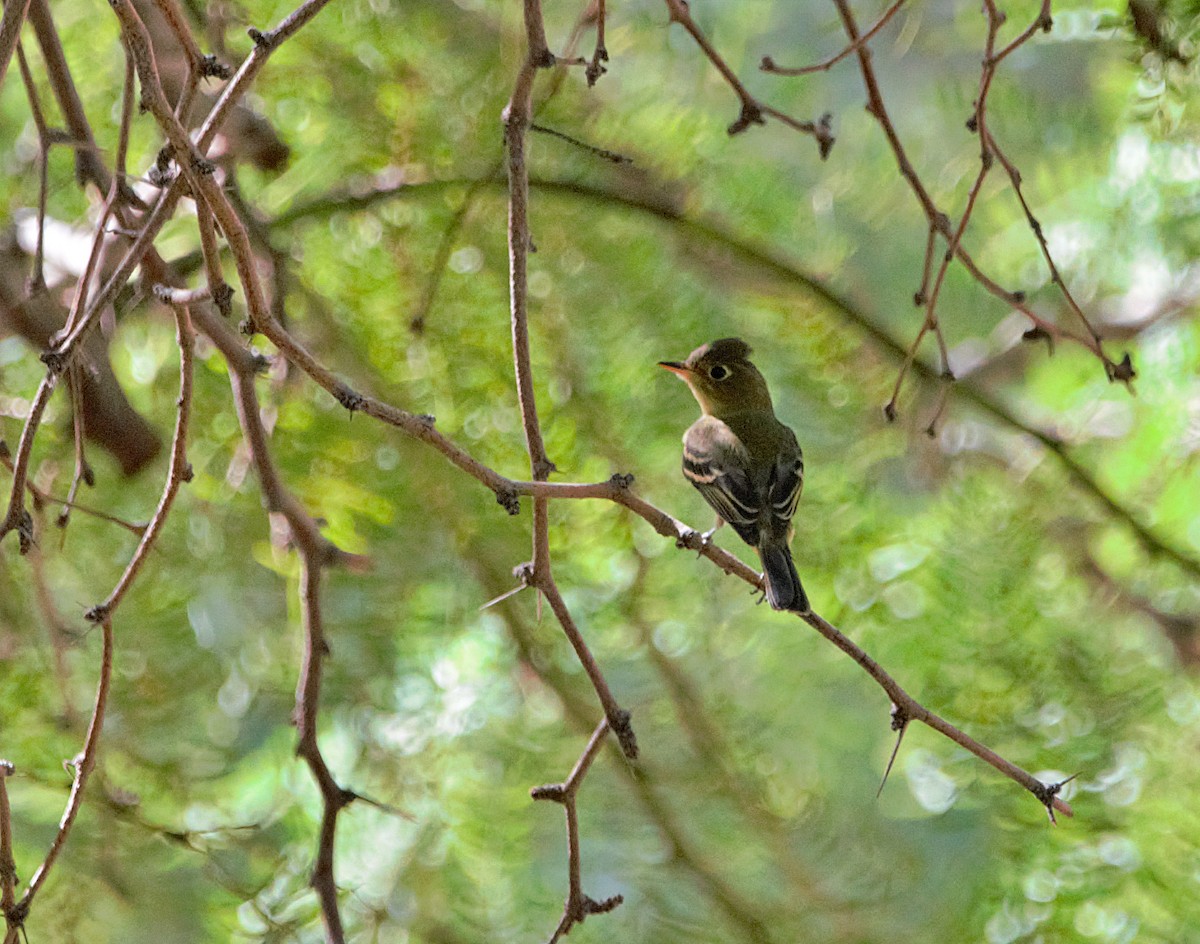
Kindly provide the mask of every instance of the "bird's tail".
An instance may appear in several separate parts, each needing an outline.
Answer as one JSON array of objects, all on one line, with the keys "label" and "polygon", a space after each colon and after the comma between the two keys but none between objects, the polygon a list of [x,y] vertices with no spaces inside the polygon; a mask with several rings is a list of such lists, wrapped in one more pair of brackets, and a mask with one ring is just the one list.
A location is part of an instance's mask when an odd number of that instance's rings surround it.
[{"label": "bird's tail", "polygon": [[810,612],[809,603],[793,562],[790,550],[786,544],[767,540],[758,549],[763,566],[766,580],[766,598],[771,607],[777,610],[786,610],[802,613]]}]

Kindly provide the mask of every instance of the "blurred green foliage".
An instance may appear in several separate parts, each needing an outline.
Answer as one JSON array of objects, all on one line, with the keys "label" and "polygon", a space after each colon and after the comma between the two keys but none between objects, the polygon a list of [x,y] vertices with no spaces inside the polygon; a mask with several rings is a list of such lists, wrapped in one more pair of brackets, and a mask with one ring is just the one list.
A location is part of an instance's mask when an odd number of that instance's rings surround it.
[{"label": "blurred green foliage", "polygon": [[[838,144],[822,164],[811,142],[776,124],[727,138],[736,98],[658,2],[609,3],[609,72],[589,91],[579,69],[540,78],[538,122],[635,159],[616,167],[556,139],[533,135],[533,364],[548,450],[565,481],[634,473],[639,494],[700,528],[710,513],[678,474],[679,437],[696,407],[654,363],[730,333],[748,338],[808,461],[794,554],[814,603],[931,708],[1046,781],[1079,774],[1067,792],[1078,816],[1054,829],[1030,795],[927,729],[910,730],[883,796],[874,795],[892,745],[886,698],[845,656],[615,505],[565,501],[551,506],[555,575],[643,745],[637,767],[606,751],[580,797],[585,891],[626,904],[573,930],[573,941],[1176,942],[1200,938],[1200,690],[1183,656],[1198,657],[1199,570],[1147,550],[1124,517],[1083,489],[1058,455],[953,391],[936,438],[924,436],[939,391],[911,381],[894,426],[880,416],[900,362],[831,304],[735,249],[758,246],[831,289],[902,346],[913,336],[926,226],[864,101],[854,61],[800,80],[758,73],[764,53],[787,65],[818,61],[843,43],[832,4],[692,2],[693,14],[754,93],[802,119],[833,111]],[[529,510],[510,520],[488,491],[425,447],[342,408],[298,374],[275,368],[258,389],[274,420],[273,451],[287,481],[340,547],[372,556],[372,572],[329,576],[325,614],[332,650],[322,708],[321,742],[338,781],[407,815],[358,802],[339,819],[337,870],[345,918],[355,941],[540,941],[555,927],[567,889],[562,811],[530,802],[528,788],[566,776],[600,713],[562,633],[528,591],[482,612],[529,554]],[[201,344],[190,456],[195,475],[117,621],[116,673],[100,769],[69,845],[28,923],[31,941],[319,940],[317,902],[307,887],[321,805],[288,727],[300,649],[294,556],[273,539],[241,438],[221,357]],[[503,189],[469,184],[498,172],[501,111],[523,50],[520,5],[489,0],[352,0],[332,5],[274,56],[254,90],[256,104],[294,150],[284,174],[241,170],[238,183],[289,270],[289,327],[354,386],[423,414],[480,460],[517,479],[528,471],[512,380]],[[990,128],[1019,167],[1067,284],[1140,372],[1133,397],[1082,350],[1019,344],[1023,322],[952,266],[940,308],[955,368],[977,394],[1053,437],[1111,499],[1192,563],[1200,558],[1200,332],[1196,320],[1197,70],[1149,51],[1122,9],[1075,1],[1055,8],[1055,26],[1002,65],[990,102]],[[9,783],[18,870],[27,879],[56,828],[92,697],[100,641],[81,614],[110,590],[136,543],[129,532],[78,512],[63,536],[44,515],[38,554],[69,645],[59,674],[31,566],[9,539],[0,558],[0,754],[17,766]],[[937,202],[958,214],[978,165],[978,143],[964,127],[976,91],[985,23],[975,4],[935,0],[907,6],[871,45],[892,119]],[[982,265],[1049,317],[1069,318],[1008,184],[993,174],[966,241]],[[112,359],[132,401],[164,431],[172,424],[177,379],[171,318],[144,304],[122,309]],[[112,147],[122,69],[113,19],[73,0],[53,7],[100,143]],[[10,213],[36,204],[36,136],[14,66],[0,95],[1,198]],[[100,453],[88,504],[136,522],[153,511],[166,460],[130,482]],[[43,366],[21,340],[0,339],[2,435],[13,444]],[[69,406],[54,399],[34,453],[37,480],[61,492],[72,467]],[[89,212],[63,148],[51,157],[51,215],[83,226]],[[228,48],[246,54],[245,26],[271,27],[291,5],[255,1],[228,9]],[[421,334],[411,332],[447,229],[467,202]],[[1164,24],[1185,49],[1195,34],[1195,5],[1168,3]],[[133,169],[148,167],[159,144],[149,116],[137,119]],[[546,7],[552,48],[572,32],[577,4]],[[359,205],[320,202],[399,181],[414,186]],[[168,256],[196,249],[188,219],[162,241]],[[1008,3],[1009,37],[1037,14],[1036,1]]]}]

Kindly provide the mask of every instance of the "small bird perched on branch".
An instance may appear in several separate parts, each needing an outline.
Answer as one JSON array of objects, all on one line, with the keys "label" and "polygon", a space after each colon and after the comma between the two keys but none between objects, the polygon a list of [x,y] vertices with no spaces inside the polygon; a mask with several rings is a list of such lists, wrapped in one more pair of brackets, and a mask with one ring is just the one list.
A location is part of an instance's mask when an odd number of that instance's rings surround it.
[{"label": "small bird perched on branch", "polygon": [[723,338],[695,349],[684,362],[663,361],[658,364],[685,380],[700,406],[703,414],[683,436],[683,473],[718,514],[717,527],[727,521],[744,541],[757,549],[764,569],[766,599],[774,609],[809,613],[809,603],[794,566],[789,546],[793,531],[792,521],[803,486],[803,455],[792,430],[777,419],[765,379],[747,358],[752,349],[739,338]]}]

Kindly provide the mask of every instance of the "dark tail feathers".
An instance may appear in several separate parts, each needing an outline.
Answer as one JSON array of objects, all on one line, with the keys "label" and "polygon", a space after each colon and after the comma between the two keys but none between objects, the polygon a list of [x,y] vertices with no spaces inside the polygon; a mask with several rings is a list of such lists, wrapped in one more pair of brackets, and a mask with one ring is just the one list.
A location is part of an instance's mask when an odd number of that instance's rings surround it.
[{"label": "dark tail feathers", "polygon": [[802,613],[810,612],[809,603],[794,565],[789,548],[784,544],[765,544],[758,549],[763,566],[766,582],[766,598],[771,607],[777,610],[786,610]]}]

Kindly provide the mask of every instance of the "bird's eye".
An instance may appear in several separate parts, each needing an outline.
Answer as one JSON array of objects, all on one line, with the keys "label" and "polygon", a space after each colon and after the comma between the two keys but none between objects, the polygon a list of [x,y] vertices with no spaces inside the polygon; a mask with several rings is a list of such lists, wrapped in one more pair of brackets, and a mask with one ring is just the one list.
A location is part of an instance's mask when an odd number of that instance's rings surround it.
[{"label": "bird's eye", "polygon": [[730,376],[730,370],[722,364],[716,364],[709,369],[708,373],[711,379],[717,381],[721,381]]}]

